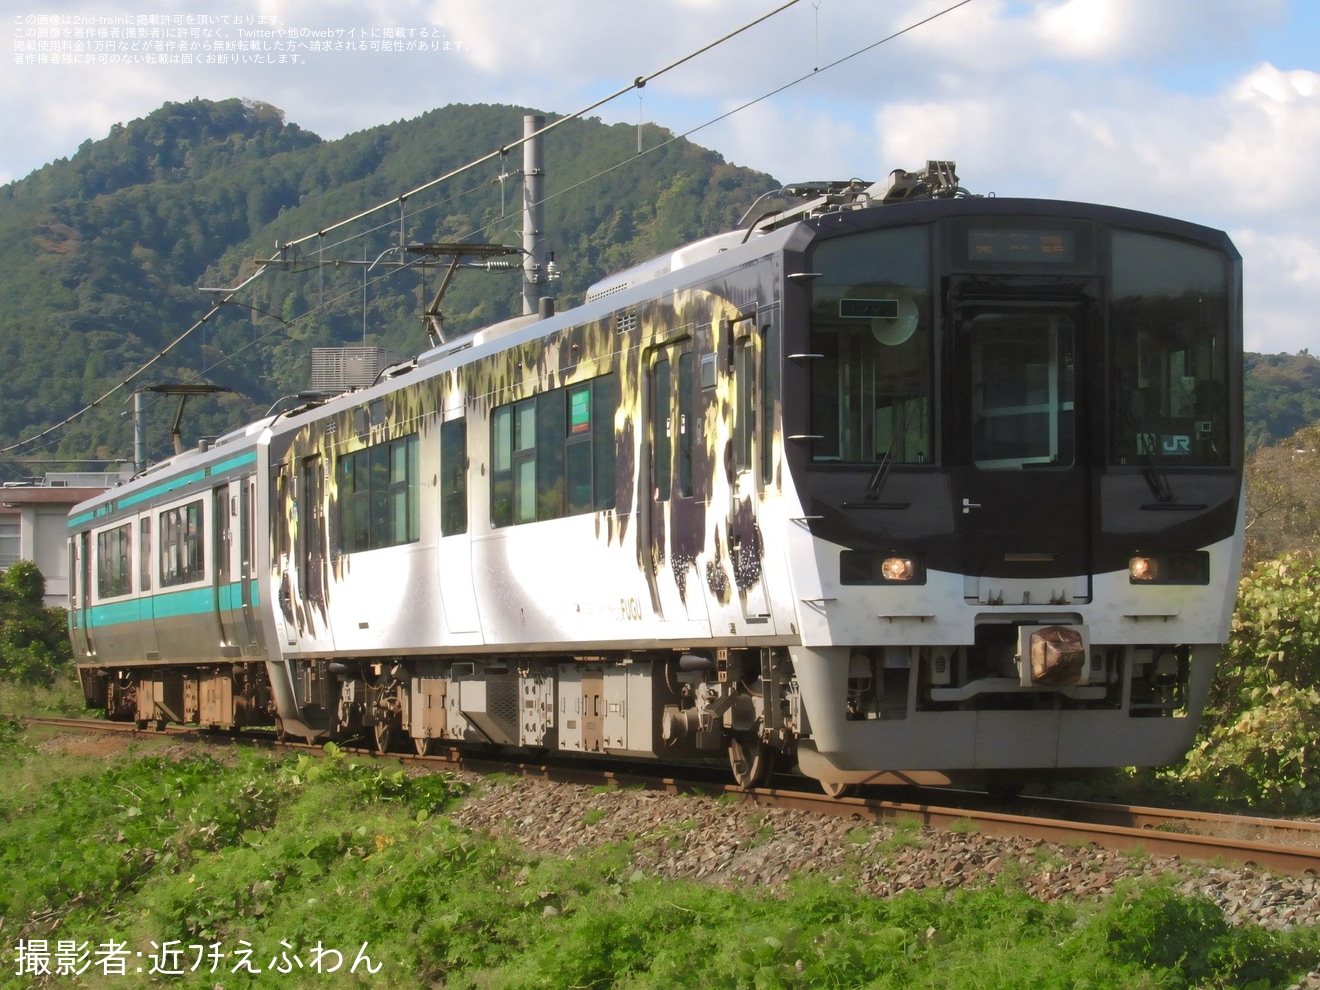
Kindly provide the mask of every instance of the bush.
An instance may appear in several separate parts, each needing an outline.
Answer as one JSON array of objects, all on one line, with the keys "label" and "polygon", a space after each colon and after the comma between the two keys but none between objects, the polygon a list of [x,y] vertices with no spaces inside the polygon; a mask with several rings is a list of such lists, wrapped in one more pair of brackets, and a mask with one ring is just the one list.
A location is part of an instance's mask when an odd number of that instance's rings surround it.
[{"label": "bush", "polygon": [[48,685],[54,682],[57,673],[67,667],[73,658],[67,632],[67,611],[62,608],[48,608],[44,605],[45,579],[32,561],[21,561],[8,568],[0,578],[0,676],[22,683]]},{"label": "bush", "polygon": [[1320,561],[1311,554],[1289,554],[1257,564],[1241,581],[1231,635],[1210,693],[1200,737],[1179,776],[1187,782],[1204,785],[1212,794],[1231,795],[1250,806],[1300,810],[1320,806],[1320,796],[1312,790],[1320,778],[1314,742],[1320,734],[1320,693],[1312,686],[1320,682]]}]

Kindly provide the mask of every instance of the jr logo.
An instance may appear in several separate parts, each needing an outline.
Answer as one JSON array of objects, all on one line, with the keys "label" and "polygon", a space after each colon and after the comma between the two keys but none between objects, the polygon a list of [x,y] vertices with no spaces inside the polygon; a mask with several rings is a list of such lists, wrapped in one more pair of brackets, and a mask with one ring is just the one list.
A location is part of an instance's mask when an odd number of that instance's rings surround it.
[{"label": "jr logo", "polygon": [[[1167,456],[1183,456],[1190,455],[1191,451],[1190,436],[1186,435],[1159,435],[1160,451]],[[1139,433],[1136,437],[1136,445],[1138,454],[1150,454],[1155,452],[1156,435],[1151,433]]]}]

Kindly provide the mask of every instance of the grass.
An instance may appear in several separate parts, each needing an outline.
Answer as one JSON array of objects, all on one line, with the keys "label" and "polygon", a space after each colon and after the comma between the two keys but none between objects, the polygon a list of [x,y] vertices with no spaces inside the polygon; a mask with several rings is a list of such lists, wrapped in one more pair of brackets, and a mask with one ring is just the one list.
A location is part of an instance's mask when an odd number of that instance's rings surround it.
[{"label": "grass", "polygon": [[26,684],[0,679],[0,716],[14,715],[97,718],[100,714],[86,709],[84,696],[74,671],[62,671],[50,687]]},{"label": "grass", "polygon": [[[490,990],[575,987],[891,987],[1064,988],[1284,987],[1320,962],[1320,936],[1312,929],[1283,933],[1227,925],[1216,905],[1151,881],[1127,887],[1104,902],[1039,903],[1008,878],[988,888],[912,892],[881,900],[812,874],[794,879],[783,897],[649,877],[636,868],[628,843],[606,844],[575,858],[545,857],[459,829],[444,814],[463,789],[444,775],[408,777],[403,771],[350,759],[329,746],[330,758],[274,757],[245,750],[180,747],[175,740],[144,740],[116,755],[53,742],[49,733],[13,728],[0,739],[0,773],[8,784],[0,796],[0,924],[10,965],[0,971],[3,989],[33,985],[14,965],[19,939],[84,942],[90,951],[114,939],[145,966],[169,943],[183,950],[180,973],[152,978],[170,988],[433,986]],[[76,987],[125,987],[144,981],[98,973],[96,962]],[[317,945],[344,954],[338,973],[309,973]],[[216,974],[193,961],[211,943],[225,954]],[[245,942],[261,975],[230,972]],[[919,820],[895,822],[897,840],[920,842]],[[347,973],[361,951],[379,971]],[[668,835],[682,835],[692,823],[678,819]],[[270,971],[302,962],[302,975]]]}]

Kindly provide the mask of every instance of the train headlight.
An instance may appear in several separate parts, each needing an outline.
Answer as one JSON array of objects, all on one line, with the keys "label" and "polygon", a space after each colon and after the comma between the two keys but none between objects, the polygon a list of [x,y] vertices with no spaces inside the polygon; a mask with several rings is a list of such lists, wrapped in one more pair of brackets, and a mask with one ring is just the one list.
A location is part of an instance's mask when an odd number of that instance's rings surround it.
[{"label": "train headlight", "polygon": [[898,582],[910,582],[916,577],[916,564],[911,558],[901,557],[888,557],[883,560],[881,567],[881,573],[885,581]]},{"label": "train headlight", "polygon": [[1157,580],[1159,576],[1159,570],[1158,561],[1151,557],[1136,556],[1131,558],[1129,562],[1129,573],[1131,582],[1152,582]]},{"label": "train headlight", "polygon": [[1209,554],[1205,551],[1165,553],[1156,556],[1137,555],[1129,558],[1129,580],[1131,584],[1164,585],[1208,585],[1210,567]]}]

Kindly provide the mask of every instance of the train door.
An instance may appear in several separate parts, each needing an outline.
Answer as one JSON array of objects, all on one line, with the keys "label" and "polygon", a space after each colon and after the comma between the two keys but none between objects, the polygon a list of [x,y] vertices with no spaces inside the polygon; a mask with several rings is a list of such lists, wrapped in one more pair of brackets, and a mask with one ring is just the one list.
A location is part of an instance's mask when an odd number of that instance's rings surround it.
[{"label": "train door", "polygon": [[466,418],[460,417],[443,422],[441,426],[439,521],[440,529],[438,573],[441,599],[447,631],[456,634],[477,633],[480,627],[472,576],[472,559],[468,520],[467,478],[468,472]]},{"label": "train door", "polygon": [[138,517],[138,610],[141,647],[144,657],[149,660],[159,659],[159,648],[156,634],[154,613],[155,609],[155,579],[152,513],[148,512]]},{"label": "train door", "polygon": [[255,527],[254,522],[255,478],[245,478],[232,483],[231,498],[236,489],[239,509],[239,531],[237,551],[240,620],[235,620],[242,637],[240,645],[246,647],[245,652],[255,653],[257,645],[257,624],[253,594],[255,579]]},{"label": "train door", "polygon": [[644,459],[646,482],[641,488],[649,503],[642,516],[646,524],[646,573],[654,611],[667,621],[704,620],[708,618],[695,565],[704,543],[705,509],[694,497],[694,442],[696,435],[694,357],[690,338],[651,349],[647,356],[647,455]]},{"label": "train door", "polygon": [[[315,614],[320,616],[325,635],[329,635],[326,594],[327,590],[326,517],[324,498],[324,479],[321,455],[313,455],[302,460],[298,480],[298,586],[305,612],[309,619]],[[318,627],[312,619],[308,632],[316,636]]]},{"label": "train door", "polygon": [[92,657],[96,652],[92,627],[90,589],[90,533],[85,531],[77,534],[70,544],[70,574],[74,584],[73,593],[70,597],[70,625],[73,635],[74,646],[82,656]]},{"label": "train door", "polygon": [[760,412],[766,397],[762,395],[761,340],[754,315],[740,320],[732,325],[734,348],[733,386],[734,400],[733,443],[728,531],[728,555],[745,622],[754,624],[768,622],[770,613],[762,563],[763,547],[758,519],[758,510],[763,484],[758,467],[763,444],[769,441],[763,434]]},{"label": "train door", "polygon": [[1004,276],[954,282],[949,300],[954,355],[952,419],[945,424],[953,453],[954,508],[964,550],[965,596],[988,604],[1030,604],[1090,600],[1092,501],[1085,364],[1095,313],[1093,286],[1065,293],[1042,286],[1042,280]]},{"label": "train door", "polygon": [[212,540],[214,564],[213,569],[213,607],[219,634],[222,655],[232,655],[237,649],[238,636],[234,620],[233,597],[233,551],[232,542],[231,509],[228,484],[212,490]]}]

